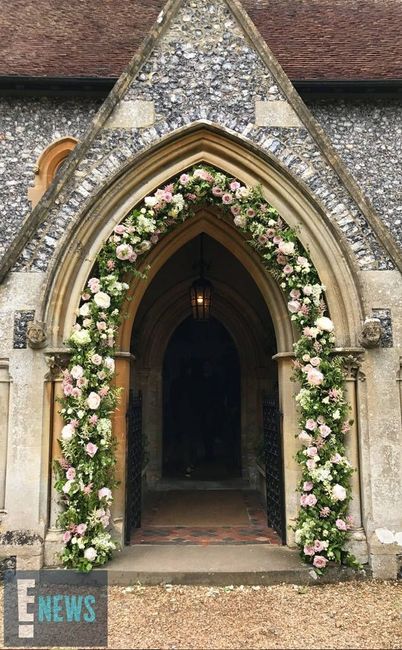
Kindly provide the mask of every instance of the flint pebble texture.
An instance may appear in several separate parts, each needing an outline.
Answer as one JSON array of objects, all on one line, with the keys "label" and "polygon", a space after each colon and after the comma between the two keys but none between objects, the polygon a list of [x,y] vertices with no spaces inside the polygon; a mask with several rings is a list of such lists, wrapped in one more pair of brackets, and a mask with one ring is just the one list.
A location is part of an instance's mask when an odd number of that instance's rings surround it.
[{"label": "flint pebble texture", "polygon": [[14,330],[13,345],[14,349],[23,349],[27,347],[26,335],[27,331],[28,323],[33,320],[35,316],[35,312],[31,310],[19,310],[14,313]]},{"label": "flint pebble texture", "polygon": [[[76,172],[58,197],[58,203],[49,212],[47,217],[14,266],[14,270],[45,271],[69,223],[77,219],[96,191],[139,152],[174,130],[200,120],[207,120],[239,133],[278,159],[294,176],[305,184],[339,228],[339,236],[346,238],[362,270],[393,269],[392,264],[375,234],[305,128],[256,125],[256,101],[284,102],[286,98],[273,77],[247,39],[225,3],[219,0],[206,4],[201,0],[187,0],[130,86],[117,111],[124,111],[124,103],[135,101],[152,102],[155,112],[155,123],[148,127],[104,129],[98,134]],[[56,137],[68,134],[80,138],[96,109],[96,102],[60,102],[55,112],[51,114],[52,102],[27,107],[21,102],[21,115],[4,111],[3,122],[11,138],[8,145],[14,162],[5,162],[7,189],[13,188],[11,202],[3,195],[6,205],[2,210],[8,241],[12,238],[28,211],[26,190],[32,179],[32,165],[40,150]],[[343,130],[337,131],[332,118],[326,118],[325,109],[320,108],[319,119],[328,122],[330,133],[339,148]],[[388,214],[396,209],[391,196],[383,192],[387,210],[379,212],[389,226]],[[386,170],[381,167],[377,182],[378,190],[383,185],[381,175]],[[340,124],[347,119],[347,111],[339,115]],[[354,167],[355,159],[346,157],[350,166]],[[364,177],[360,183],[365,190]]]},{"label": "flint pebble texture", "polygon": [[45,148],[55,140],[68,135],[80,139],[99,107],[100,101],[82,99],[78,101],[63,99],[38,99],[0,98],[0,196],[0,258],[20,229],[22,223],[32,209],[27,195],[29,186],[34,185],[34,171],[37,160]]},{"label": "flint pebble texture", "polygon": [[373,318],[376,318],[380,320],[383,329],[383,333],[380,340],[380,347],[387,348],[393,347],[393,330],[392,323],[391,310],[387,309],[381,309],[377,308],[372,310]]}]

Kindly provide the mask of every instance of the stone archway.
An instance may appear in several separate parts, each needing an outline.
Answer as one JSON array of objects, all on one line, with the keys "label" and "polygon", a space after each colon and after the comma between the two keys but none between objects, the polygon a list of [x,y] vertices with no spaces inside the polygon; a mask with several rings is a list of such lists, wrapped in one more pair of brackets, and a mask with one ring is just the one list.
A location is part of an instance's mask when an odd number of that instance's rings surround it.
[{"label": "stone archway", "polygon": [[[288,222],[296,224],[301,223],[303,227],[300,236],[301,241],[309,244],[311,256],[322,280],[329,286],[328,301],[331,315],[337,327],[338,339],[342,347],[355,342],[357,328],[361,315],[358,283],[349,275],[354,263],[344,253],[331,228],[325,229],[316,206],[308,202],[304,193],[276,170],[263,166],[256,157],[254,161],[256,178],[262,180],[262,172],[269,170],[272,182],[268,183],[266,172],[263,185],[270,194],[269,201],[274,204],[282,206],[281,212]],[[120,205],[116,207],[116,186],[103,197],[97,208],[102,212],[105,208],[105,196],[109,201],[108,210],[114,202],[115,212],[112,222],[106,220],[106,214],[103,228],[95,231],[94,225],[83,219],[81,232],[82,236],[80,257],[85,250],[85,256],[80,267],[70,261],[63,267],[65,272],[61,275],[62,264],[53,276],[53,289],[48,285],[49,295],[47,314],[51,315],[52,335],[55,343],[66,336],[73,319],[71,306],[75,303],[96,256],[100,241],[120,219],[121,210],[127,207],[128,194],[133,190],[129,183],[120,194]],[[271,291],[267,292],[267,300],[273,301],[275,308],[275,329],[278,334],[278,346],[280,363],[279,379],[289,392],[291,350],[288,345],[292,341],[291,330],[283,299],[271,278]],[[250,176],[250,169],[245,169],[244,157],[238,156],[237,170],[224,149],[222,140],[213,152],[203,151],[201,158],[211,164],[219,151],[222,157],[218,165],[246,182]],[[120,349],[118,353],[117,382],[125,387],[129,377],[128,327],[123,326],[120,333]],[[122,468],[125,446],[124,397],[115,419],[115,429],[119,435],[118,462],[120,466],[119,478],[124,479]],[[175,246],[175,240],[180,239],[180,229],[164,238],[165,251]],[[118,524],[124,501],[117,496],[115,503],[115,519]],[[146,261],[156,261],[163,251],[159,245],[157,252],[152,251]],[[289,430],[296,429],[296,413],[289,413]],[[187,159],[197,163],[200,153],[198,142],[195,153]],[[54,290],[57,284],[66,301],[61,305],[60,295],[56,298]],[[141,289],[135,295],[134,304],[141,299]],[[165,178],[171,177],[165,165],[162,172]],[[150,187],[146,185],[141,187],[141,193],[147,193]],[[259,273],[257,264],[256,276],[268,275],[261,269]],[[204,139],[210,146],[209,137],[208,131]],[[154,170],[154,176],[159,179],[161,173]],[[214,214],[215,225],[225,223],[217,220]],[[287,465],[286,469],[291,473],[293,469]],[[63,255],[66,262],[67,248]],[[252,159],[248,151],[248,163]],[[325,243],[323,243],[323,229],[325,233]],[[178,170],[177,163],[172,167]],[[284,337],[285,329],[289,334]],[[153,188],[157,184],[153,179]],[[232,240],[231,246],[237,246]],[[134,282],[132,288],[139,285]],[[275,204],[271,195],[277,200]],[[271,299],[276,295],[278,300]],[[183,225],[182,233],[186,232]]]}]

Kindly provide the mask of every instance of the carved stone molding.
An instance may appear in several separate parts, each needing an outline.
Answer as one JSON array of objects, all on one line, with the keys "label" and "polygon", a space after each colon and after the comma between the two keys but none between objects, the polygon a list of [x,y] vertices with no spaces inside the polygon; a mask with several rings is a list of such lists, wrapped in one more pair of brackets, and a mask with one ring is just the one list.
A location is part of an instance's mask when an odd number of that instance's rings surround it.
[{"label": "carved stone molding", "polygon": [[346,355],[343,359],[343,366],[345,371],[345,375],[346,381],[365,381],[366,377],[365,373],[361,369],[362,359],[364,352],[354,352],[356,353]]},{"label": "carved stone molding", "polygon": [[52,381],[59,379],[61,375],[62,371],[66,369],[68,364],[71,353],[67,351],[54,351],[46,354],[46,361],[50,371],[46,375],[45,379]]},{"label": "carved stone molding", "polygon": [[47,327],[45,322],[34,320],[28,322],[26,334],[26,338],[29,346],[33,349],[39,349],[45,346],[47,338]]},{"label": "carved stone molding", "polygon": [[362,330],[359,337],[359,342],[361,346],[368,349],[378,347],[380,346],[381,340],[384,330],[380,318],[367,318],[364,323]]}]

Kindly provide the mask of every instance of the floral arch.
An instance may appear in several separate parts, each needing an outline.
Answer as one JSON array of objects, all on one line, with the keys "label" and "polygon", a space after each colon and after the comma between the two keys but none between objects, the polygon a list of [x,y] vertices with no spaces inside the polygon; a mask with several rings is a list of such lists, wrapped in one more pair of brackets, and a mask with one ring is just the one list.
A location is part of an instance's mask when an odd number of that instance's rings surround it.
[{"label": "floral arch", "polygon": [[307,251],[303,248],[295,232],[266,200],[259,186],[248,186],[215,167],[197,164],[148,196],[121,223],[117,223],[96,258],[96,273],[90,277],[82,294],[76,322],[67,343],[73,353],[63,379],[63,396],[61,411],[65,424],[61,433],[62,458],[56,465],[57,479],[56,486],[64,502],[64,509],[59,518],[65,545],[62,558],[65,565],[87,571],[107,561],[116,547],[109,529],[110,507],[113,497],[115,456],[111,420],[118,398],[117,390],[113,389],[115,338],[122,316],[121,310],[129,285],[127,279],[144,276],[138,269],[142,257],[179,223],[191,218],[197,205],[218,206],[248,238],[251,246],[257,251],[264,266],[275,278],[285,294],[291,319],[298,330],[299,337],[294,349],[294,374],[301,387],[297,397],[300,413],[298,437],[301,445],[296,457],[301,467],[300,509],[296,525],[296,539],[303,557],[320,573],[330,561],[354,561],[344,549],[350,522],[347,515],[352,468],[345,455],[344,438],[349,426],[341,358],[333,355],[335,345],[334,324],[326,315],[325,290]]}]

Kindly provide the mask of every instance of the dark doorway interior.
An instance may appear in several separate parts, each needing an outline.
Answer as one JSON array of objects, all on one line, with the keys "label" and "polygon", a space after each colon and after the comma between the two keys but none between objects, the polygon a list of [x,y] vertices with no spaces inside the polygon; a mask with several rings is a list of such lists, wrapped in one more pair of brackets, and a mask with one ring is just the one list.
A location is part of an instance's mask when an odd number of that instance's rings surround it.
[{"label": "dark doorway interior", "polygon": [[165,478],[204,480],[224,480],[241,476],[240,430],[240,367],[238,353],[232,338],[226,328],[215,317],[205,322],[200,322],[189,317],[179,325],[170,339],[165,355],[163,373],[164,400],[163,419],[163,474]]}]

